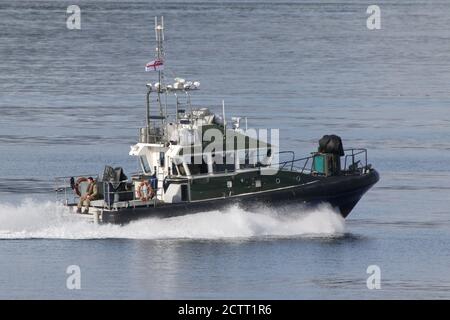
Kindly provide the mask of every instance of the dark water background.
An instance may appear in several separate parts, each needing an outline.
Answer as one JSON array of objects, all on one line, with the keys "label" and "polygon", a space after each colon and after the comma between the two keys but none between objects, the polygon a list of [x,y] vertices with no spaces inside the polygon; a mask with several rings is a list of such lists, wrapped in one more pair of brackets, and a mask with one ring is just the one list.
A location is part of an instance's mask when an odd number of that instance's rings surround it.
[{"label": "dark water background", "polygon": [[[68,1],[0,1],[0,239],[0,298],[367,298],[450,298],[450,109],[450,4],[446,1],[380,1],[382,30],[370,31],[366,28],[366,1],[227,2],[203,1],[75,1],[81,8],[81,30],[66,29]],[[107,226],[98,227],[61,218],[61,208],[51,203],[53,176],[100,172],[105,164],[122,165],[128,172],[136,170],[136,160],[128,156],[129,147],[137,140],[137,129],[144,124],[145,83],[156,78],[143,70],[146,62],[152,60],[154,47],[153,16],[165,15],[168,78],[178,76],[201,80],[201,90],[194,96],[194,103],[220,111],[221,100],[226,100],[227,114],[247,116],[251,127],[280,128],[281,149],[294,149],[298,155],[309,155],[323,134],[336,133],[343,137],[345,146],[369,148],[369,161],[381,172],[381,181],[363,198],[345,223],[325,207],[309,213],[291,210],[299,216],[283,220],[273,211],[244,212],[237,208],[168,220],[146,220],[125,227]],[[75,263],[82,269],[82,290],[66,290],[66,267]],[[378,264],[382,274],[381,290],[366,289],[366,267]]]}]

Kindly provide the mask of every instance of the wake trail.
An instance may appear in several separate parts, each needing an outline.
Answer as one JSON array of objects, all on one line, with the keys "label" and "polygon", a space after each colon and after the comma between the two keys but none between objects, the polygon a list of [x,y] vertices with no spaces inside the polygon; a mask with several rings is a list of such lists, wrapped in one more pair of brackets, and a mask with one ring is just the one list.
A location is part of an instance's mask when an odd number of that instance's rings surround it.
[{"label": "wake trail", "polygon": [[219,239],[269,237],[320,236],[333,236],[345,233],[345,222],[341,215],[328,206],[324,205],[308,210],[296,206],[287,210],[276,210],[263,207],[257,210],[249,211],[244,210],[236,205],[220,211],[216,210],[169,218],[148,218],[132,222],[124,226],[106,224],[100,226],[81,219],[67,210],[64,206],[51,202],[37,202],[33,200],[26,200],[18,205],[6,204],[0,204],[0,239],[107,239],[111,238],[126,239]]}]

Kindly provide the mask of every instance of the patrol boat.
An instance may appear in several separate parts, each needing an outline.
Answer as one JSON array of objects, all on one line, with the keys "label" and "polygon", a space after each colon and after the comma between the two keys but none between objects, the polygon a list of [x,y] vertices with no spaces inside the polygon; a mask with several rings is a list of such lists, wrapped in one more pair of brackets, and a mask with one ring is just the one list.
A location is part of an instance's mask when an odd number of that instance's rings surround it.
[{"label": "patrol boat", "polygon": [[201,108],[191,103],[191,93],[199,90],[200,82],[176,78],[172,84],[166,84],[164,73],[165,59],[164,44],[164,21],[155,17],[156,53],[155,60],[146,65],[146,70],[155,72],[158,76],[157,82],[147,84],[145,127],[139,130],[139,141],[131,147],[129,154],[139,160],[139,171],[127,177],[121,168],[106,167],[102,175],[88,175],[61,177],[55,179],[57,198],[76,213],[78,199],[89,190],[86,176],[94,176],[99,196],[90,202],[90,206],[77,215],[101,223],[124,223],[144,217],[169,217],[222,208],[234,204],[247,208],[258,206],[284,206],[290,204],[300,204],[311,207],[326,202],[338,210],[345,219],[361,198],[379,179],[379,174],[367,161],[367,149],[344,149],[340,136],[326,135],[320,140],[318,150],[305,157],[296,159],[294,151],[278,151],[277,145],[259,138],[258,134],[247,128],[247,118],[245,128],[241,128],[242,118],[232,117],[230,123],[226,117],[224,103],[220,114],[213,113],[209,108]]}]

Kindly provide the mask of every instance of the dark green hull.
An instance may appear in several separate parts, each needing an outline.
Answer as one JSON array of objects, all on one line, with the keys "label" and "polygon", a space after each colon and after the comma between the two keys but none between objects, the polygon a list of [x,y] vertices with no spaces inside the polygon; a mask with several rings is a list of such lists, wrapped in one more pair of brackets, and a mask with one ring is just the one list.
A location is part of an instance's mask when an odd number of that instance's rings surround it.
[{"label": "dark green hull", "polygon": [[[325,177],[300,174],[286,171],[280,172],[275,176],[256,176],[263,183],[259,186],[254,183],[256,173],[244,173],[233,176],[223,177],[205,178],[205,181],[193,181],[190,189],[191,200],[186,202],[162,204],[155,206],[118,209],[118,211],[104,211],[101,220],[106,223],[124,223],[144,217],[170,217],[206,211],[222,209],[233,204],[237,204],[246,209],[256,208],[261,206],[280,207],[295,204],[301,204],[307,206],[316,206],[322,203],[328,203],[333,207],[338,209],[345,219],[361,198],[379,179],[377,171],[372,169],[368,173],[344,175]],[[224,183],[227,187],[227,180],[232,180],[231,186],[224,191]]]}]

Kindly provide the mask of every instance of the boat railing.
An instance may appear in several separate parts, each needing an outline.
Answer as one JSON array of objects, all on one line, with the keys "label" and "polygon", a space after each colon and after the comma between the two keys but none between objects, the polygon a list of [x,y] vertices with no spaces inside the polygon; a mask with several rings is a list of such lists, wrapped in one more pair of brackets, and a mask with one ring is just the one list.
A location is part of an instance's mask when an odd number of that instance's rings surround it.
[{"label": "boat railing", "polygon": [[123,201],[128,201],[133,200],[134,194],[133,188],[130,190],[125,189],[124,191],[122,186],[128,184],[128,180],[123,180],[121,181],[102,181],[103,186],[102,190],[103,192],[104,208],[110,209],[116,203]]},{"label": "boat railing", "polygon": [[[125,190],[118,190],[122,184],[127,184],[131,181],[125,180],[121,181],[115,182],[103,181],[103,191],[104,209],[111,210],[115,205],[121,204],[127,207],[131,206],[135,206],[137,205],[132,203],[135,201],[142,201],[135,196],[136,191],[133,185],[131,185],[131,189]],[[154,193],[153,197],[144,203],[140,203],[139,205],[152,205],[156,206],[157,202],[157,196],[158,192],[163,188],[161,187],[153,188]],[[116,189],[115,187],[111,188],[111,185],[117,185]]]},{"label": "boat railing", "polygon": [[356,171],[356,169],[361,168],[367,168],[368,164],[367,149],[361,148],[352,148],[350,149],[345,149],[344,152],[345,153],[343,170],[352,171]]},{"label": "boat railing", "polygon": [[298,171],[302,173],[306,171],[311,172],[310,168],[308,168],[308,164],[313,157],[313,156],[304,157],[304,158],[295,159],[295,152],[293,151],[283,151],[278,153],[278,155],[285,154],[291,154],[292,156],[292,160],[282,161],[271,165],[274,166],[278,166],[279,171],[280,170],[287,170],[294,171],[292,170]]},{"label": "boat railing", "polygon": [[153,127],[151,128],[145,127],[139,129],[139,142],[142,143],[159,143],[163,141],[164,139],[164,135],[162,129],[159,127]]},{"label": "boat railing", "polygon": [[61,177],[54,177],[54,190],[56,194],[56,202],[62,202],[65,204],[69,204],[69,195],[72,195],[74,203],[77,197],[78,197],[73,191],[76,182],[79,178],[86,177],[93,177],[97,182],[100,175],[96,174],[83,174],[85,175],[80,175]]},{"label": "boat railing", "polygon": [[[292,160],[282,161],[271,165],[274,166],[278,166],[278,170],[284,170],[297,171],[301,173],[311,173],[313,164],[314,154],[303,158],[295,159],[295,153],[292,151],[282,151],[277,154],[292,154]],[[344,164],[342,170],[349,172],[355,172],[359,168],[367,168],[368,165],[367,160],[367,149],[359,148],[353,148],[349,149],[344,149]]]},{"label": "boat railing", "polygon": [[[59,177],[54,178],[54,190],[56,194],[56,201],[65,204],[63,205],[76,204],[80,196],[77,195],[74,189],[76,181],[80,178],[92,176],[97,182],[101,184],[102,188],[101,192],[102,198],[97,200],[103,200],[103,205],[101,206],[105,209],[110,209],[119,202],[128,202],[136,200],[134,195],[135,191],[133,186],[127,190],[120,190],[121,186],[130,184],[128,180],[110,182],[112,181],[99,181],[99,175],[90,174],[86,175]],[[154,191],[156,195],[161,188],[156,188]],[[156,201],[150,201],[148,202],[156,204]],[[74,181],[74,184],[70,183]],[[156,199],[156,197],[152,199]]]}]

